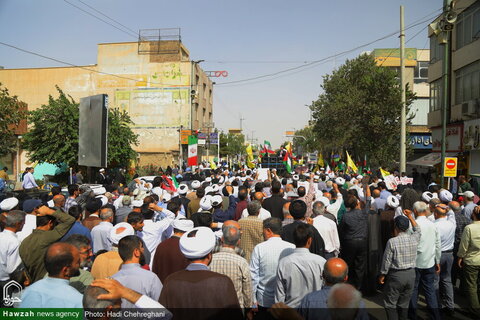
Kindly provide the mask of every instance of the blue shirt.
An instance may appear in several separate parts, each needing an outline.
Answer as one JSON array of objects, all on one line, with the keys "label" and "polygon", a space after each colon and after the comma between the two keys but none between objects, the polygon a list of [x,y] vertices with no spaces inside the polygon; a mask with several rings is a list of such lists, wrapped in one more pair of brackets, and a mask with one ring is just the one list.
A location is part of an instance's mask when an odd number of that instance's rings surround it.
[{"label": "blue shirt", "polygon": [[[306,295],[302,300],[298,311],[303,317],[306,320],[312,320],[331,319],[328,308],[327,303],[328,296],[332,286],[324,286],[321,290],[315,291]],[[367,313],[365,308],[365,304],[362,299],[359,306],[359,311],[354,319],[369,319],[368,313]]]},{"label": "blue shirt", "polygon": [[227,210],[217,209],[214,210],[213,215],[213,221],[216,222],[225,222],[225,221],[233,219],[234,217],[236,206],[236,200],[234,196],[230,194],[229,199],[229,206]]},{"label": "blue shirt", "polygon": [[[158,301],[163,286],[157,275],[150,271],[143,269],[138,263],[130,263],[126,264],[122,264],[120,270],[111,277],[118,281],[124,286],[149,297],[156,301]],[[122,298],[122,308],[135,308],[135,305]]]},{"label": "blue shirt", "polygon": [[68,232],[60,239],[60,241],[64,241],[74,234],[78,234],[86,236],[90,241],[91,244],[92,242],[92,240],[90,230],[84,226],[78,221],[76,221],[72,226]]},{"label": "blue shirt", "polygon": [[64,279],[47,277],[34,283],[23,291],[21,299],[20,308],[82,308],[82,301],[83,295],[81,294],[75,289],[69,285],[69,280]]},{"label": "blue shirt", "polygon": [[385,200],[389,199],[387,198],[393,194],[387,190],[382,190],[380,193],[380,198]]}]

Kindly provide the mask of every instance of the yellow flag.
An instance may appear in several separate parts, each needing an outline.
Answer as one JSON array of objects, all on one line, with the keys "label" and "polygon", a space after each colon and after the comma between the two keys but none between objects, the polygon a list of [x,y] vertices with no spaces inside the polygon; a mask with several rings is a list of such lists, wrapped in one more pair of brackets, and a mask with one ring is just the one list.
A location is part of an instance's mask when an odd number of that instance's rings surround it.
[{"label": "yellow flag", "polygon": [[347,168],[348,168],[352,169],[355,173],[358,172],[358,169],[354,162],[351,158],[348,152],[348,151],[346,152],[347,158]]},{"label": "yellow flag", "polygon": [[387,171],[380,167],[380,171],[383,177],[384,178],[389,175],[390,175],[390,172]]},{"label": "yellow flag", "polygon": [[212,160],[210,160],[210,168],[215,170],[216,168],[217,170],[217,167],[214,161]]},{"label": "yellow flag", "polygon": [[250,168],[254,168],[255,166],[255,164],[253,162],[254,158],[252,148],[253,147],[249,144],[246,148],[247,160],[247,166]]},{"label": "yellow flag", "polygon": [[320,167],[324,167],[325,165],[323,155],[321,152],[318,155],[318,159],[317,163]]}]

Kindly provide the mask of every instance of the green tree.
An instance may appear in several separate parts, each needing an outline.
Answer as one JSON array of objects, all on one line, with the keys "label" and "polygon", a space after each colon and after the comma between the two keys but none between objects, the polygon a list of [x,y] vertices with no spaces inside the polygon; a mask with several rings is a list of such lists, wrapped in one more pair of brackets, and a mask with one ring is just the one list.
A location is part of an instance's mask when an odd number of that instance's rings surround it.
[{"label": "green tree", "polygon": [[295,136],[293,139],[293,144],[294,148],[303,154],[306,153],[311,153],[319,150],[318,138],[314,130],[313,126],[306,126],[305,128],[295,131]]},{"label": "green tree", "polygon": [[138,135],[134,134],[130,127],[130,126],[134,124],[129,115],[125,110],[121,111],[118,109],[109,109],[108,128],[108,159],[107,159],[109,166],[118,166],[127,167],[130,161],[137,157],[137,152],[134,151],[131,146],[133,145],[138,146]]},{"label": "green tree", "polygon": [[[78,162],[79,110],[79,104],[74,101],[72,97],[68,96],[58,87],[59,98],[49,97],[49,103],[29,113],[28,121],[31,126],[28,133],[24,135],[23,147],[28,151],[28,156],[31,161],[46,162],[54,164],[58,164],[65,163],[69,166],[76,166]],[[138,144],[138,136],[134,134],[130,127],[133,123],[126,112],[115,109],[109,109],[108,144],[108,166],[124,166],[128,165],[129,160],[136,158],[136,153],[131,146]]]},{"label": "green tree", "polygon": [[229,156],[230,157],[241,156],[245,151],[245,138],[243,134],[238,134],[228,133],[226,134],[222,132],[220,134],[220,156],[223,157]]},{"label": "green tree", "polygon": [[[330,75],[324,76],[322,87],[324,92],[319,97],[310,107],[313,112],[313,119],[314,129],[319,145],[326,153],[347,151],[354,157],[362,157],[366,155],[371,166],[391,166],[399,158],[400,136],[401,90],[396,72],[388,68],[377,66],[372,56],[364,54],[352,60],[348,60]],[[407,113],[410,105],[415,97],[413,93],[407,87]],[[411,121],[409,116],[407,124]]]},{"label": "green tree", "polygon": [[23,146],[28,152],[28,157],[31,161],[46,162],[54,164],[60,164],[65,163],[69,166],[73,166],[77,164],[78,156],[78,138],[79,106],[74,101],[72,97],[67,95],[57,86],[59,95],[57,99],[50,95],[48,104],[44,105],[33,111],[29,112],[28,122],[30,126],[28,131],[23,137]]},{"label": "green tree", "polygon": [[27,104],[19,100],[17,96],[10,96],[8,89],[4,87],[2,87],[0,82],[0,156],[3,156],[12,152],[16,149],[17,140],[14,133],[15,126],[19,125],[20,121],[26,118],[26,114]]}]

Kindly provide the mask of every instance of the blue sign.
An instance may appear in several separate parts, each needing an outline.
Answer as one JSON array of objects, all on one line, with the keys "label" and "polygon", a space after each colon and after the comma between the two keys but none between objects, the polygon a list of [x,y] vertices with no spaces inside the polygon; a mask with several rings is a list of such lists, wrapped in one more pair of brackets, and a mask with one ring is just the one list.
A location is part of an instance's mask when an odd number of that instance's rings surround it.
[{"label": "blue sign", "polygon": [[425,133],[423,134],[411,134],[410,137],[410,143],[413,147],[413,149],[420,149],[427,150],[427,149],[431,150],[433,145],[432,137],[430,133]]},{"label": "blue sign", "polygon": [[210,144],[218,144],[218,133],[210,133],[210,139],[209,137]]}]

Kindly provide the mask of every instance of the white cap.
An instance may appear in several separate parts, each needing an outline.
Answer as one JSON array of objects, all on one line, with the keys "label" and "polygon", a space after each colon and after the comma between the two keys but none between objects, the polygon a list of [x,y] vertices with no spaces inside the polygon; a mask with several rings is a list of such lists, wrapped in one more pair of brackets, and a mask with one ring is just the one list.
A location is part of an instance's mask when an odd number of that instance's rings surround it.
[{"label": "white cap", "polygon": [[181,195],[182,195],[186,194],[188,190],[188,186],[184,184],[180,184],[182,185],[179,185],[178,189],[178,193]]},{"label": "white cap", "polygon": [[441,190],[439,194],[439,199],[443,202],[448,202],[452,201],[453,197],[452,193],[450,191],[443,189],[445,190]]},{"label": "white cap", "polygon": [[474,198],[475,194],[471,191],[465,191],[463,194],[464,197],[469,198]]},{"label": "white cap", "polygon": [[167,202],[171,200],[172,197],[170,193],[167,192],[163,194],[162,199],[163,202]]},{"label": "white cap", "polygon": [[191,182],[191,187],[194,189],[198,189],[201,185],[200,181],[196,180],[195,180]]},{"label": "white cap", "polygon": [[108,204],[108,199],[107,197],[103,195],[100,195],[95,197],[99,199],[102,201],[102,206],[106,206],[104,205]]},{"label": "white cap", "polygon": [[131,206],[134,207],[140,207],[144,204],[143,200],[134,200],[132,201],[131,202]]},{"label": "white cap", "polygon": [[336,184],[340,186],[340,187],[345,184],[345,179],[341,177],[339,177],[335,179]]},{"label": "white cap", "polygon": [[99,169],[99,172],[104,172],[105,170],[106,169],[103,168]]},{"label": "white cap", "polygon": [[18,205],[19,201],[17,198],[13,197],[9,198],[7,198],[0,202],[0,209],[4,211],[9,211],[16,207]]},{"label": "white cap", "polygon": [[[180,249],[183,255],[188,259],[193,259],[205,257],[207,255],[212,251],[214,247],[216,242],[216,238],[214,232],[210,228],[204,227],[197,227],[187,232],[181,236],[179,243]],[[192,236],[188,236],[195,232],[197,232]]]},{"label": "white cap", "polygon": [[222,196],[218,195],[214,195],[211,199],[212,206],[217,206],[221,204],[223,200]]},{"label": "white cap", "polygon": [[192,220],[184,219],[175,219],[172,223],[172,227],[176,229],[180,230],[184,232],[187,232],[194,228],[194,224]]},{"label": "white cap", "polygon": [[356,179],[360,181],[361,180],[363,179],[363,176],[361,175],[357,175]]},{"label": "white cap", "polygon": [[394,209],[398,207],[400,204],[399,199],[396,197],[392,195],[389,195],[387,199],[387,205],[392,208]]},{"label": "white cap", "polygon": [[133,228],[129,223],[125,222],[120,222],[122,223],[117,223],[111,230],[110,228],[110,232],[108,236],[109,240],[114,244],[118,245],[119,241],[123,238],[127,236],[130,236],[135,234],[135,232]]},{"label": "white cap", "polygon": [[106,189],[104,187],[101,187],[93,189],[94,195],[104,195],[102,194],[106,193]]},{"label": "white cap", "polygon": [[212,196],[208,195],[205,195],[200,201],[199,206],[200,204],[200,210],[204,211],[208,211],[212,209],[212,201],[211,203]]}]

